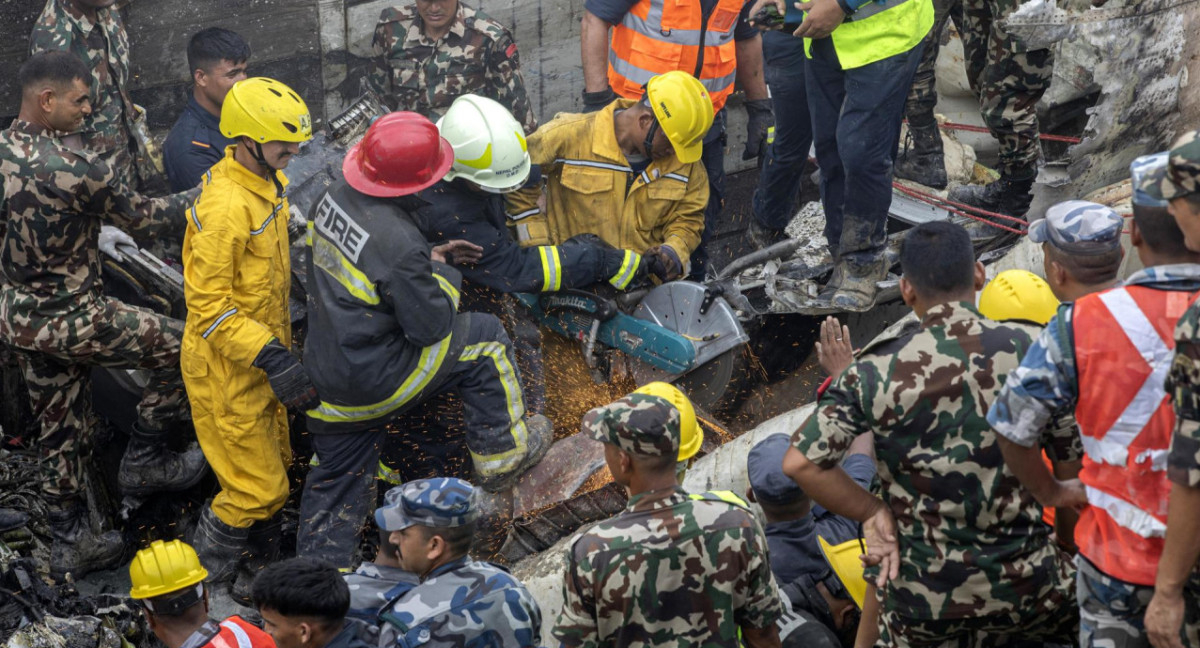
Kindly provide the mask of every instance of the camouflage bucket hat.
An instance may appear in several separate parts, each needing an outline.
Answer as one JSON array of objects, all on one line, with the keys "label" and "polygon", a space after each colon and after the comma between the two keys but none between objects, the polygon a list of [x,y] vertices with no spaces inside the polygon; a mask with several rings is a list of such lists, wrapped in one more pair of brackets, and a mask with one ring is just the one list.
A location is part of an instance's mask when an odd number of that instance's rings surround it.
[{"label": "camouflage bucket hat", "polygon": [[1093,255],[1106,253],[1120,247],[1120,238],[1124,223],[1122,217],[1109,207],[1088,201],[1072,200],[1053,205],[1047,211],[1044,218],[1031,224],[1029,228],[1029,238],[1036,243],[1049,243],[1056,248],[1070,254],[1081,255]]},{"label": "camouflage bucket hat", "polygon": [[1149,207],[1167,207],[1168,201],[1149,194],[1141,188],[1149,184],[1156,185],[1160,184],[1166,176],[1169,159],[1169,152],[1163,152],[1138,157],[1130,165],[1131,184],[1133,189],[1132,196],[1132,204]]},{"label": "camouflage bucket hat", "polygon": [[375,519],[378,526],[385,531],[397,531],[416,525],[438,528],[447,528],[463,526],[475,521],[479,517],[474,486],[467,482],[456,478],[434,478],[411,481],[391,489],[385,495],[385,505],[375,510]]},{"label": "camouflage bucket hat", "polygon": [[1190,131],[1182,136],[1169,151],[1166,174],[1150,174],[1136,188],[1154,199],[1169,200],[1193,194],[1200,193],[1200,131]]},{"label": "camouflage bucket hat", "polygon": [[645,457],[678,456],[681,432],[681,418],[679,410],[664,398],[647,394],[633,393],[607,405],[592,409],[583,417],[582,430],[590,438],[613,445],[630,454]]}]

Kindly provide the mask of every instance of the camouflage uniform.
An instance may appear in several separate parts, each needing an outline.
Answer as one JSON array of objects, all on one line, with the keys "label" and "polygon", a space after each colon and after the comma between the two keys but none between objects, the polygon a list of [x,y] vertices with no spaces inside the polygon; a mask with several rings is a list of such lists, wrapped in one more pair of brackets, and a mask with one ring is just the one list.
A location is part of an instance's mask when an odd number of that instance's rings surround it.
[{"label": "camouflage uniform", "polygon": [[101,159],[113,170],[116,182],[125,187],[137,187],[138,178],[134,158],[136,144],[133,140],[135,109],[128,93],[129,73],[129,42],[119,11],[115,8],[97,9],[97,20],[94,24],[68,0],[48,0],[30,36],[30,55],[48,51],[68,51],[84,61],[92,72],[90,95],[92,113],[85,119],[82,133],[85,145],[99,154]]},{"label": "camouflage uniform", "polygon": [[415,574],[400,568],[364,561],[353,573],[347,574],[343,577],[350,591],[350,608],[346,616],[375,624],[379,613],[392,601],[418,584],[419,580]]},{"label": "camouflage uniform", "polygon": [[984,415],[1007,374],[1017,366],[1038,330],[1030,325],[988,322],[971,304],[939,304],[925,313],[920,330],[874,340],[824,394],[815,413],[793,436],[794,446],[824,470],[836,467],[857,435],[873,431],[884,499],[897,521],[900,556],[900,574],[882,590],[881,640],[898,646],[951,644],[984,632],[1004,635],[1019,632],[1021,638],[1070,644],[1077,628],[1072,566],[1051,540],[1051,528],[1041,522],[1042,509],[1007,468]]},{"label": "camouflage uniform", "polygon": [[196,191],[154,200],[115,188],[113,171],[91,152],[69,148],[56,134],[18,119],[0,135],[0,175],[4,180],[4,220],[7,224],[0,261],[7,283],[0,294],[0,340],[26,352],[18,355],[29,388],[33,413],[41,422],[40,451],[44,474],[44,493],[60,497],[79,492],[83,477],[79,457],[86,456],[92,423],[89,376],[91,366],[155,368],[137,410],[141,419],[155,429],[185,413],[186,400],[178,370],[182,322],[132,307],[102,296],[98,235],[102,221],[108,221],[139,235],[151,235],[175,226]]},{"label": "camouflage uniform", "polygon": [[458,96],[470,93],[494,99],[503,105],[519,120],[528,135],[538,128],[521,75],[517,47],[509,30],[479,10],[471,8],[459,1],[457,17],[448,33],[435,42],[423,35],[423,25],[414,5],[384,9],[376,28],[372,45],[373,63],[368,73],[368,84],[391,109],[419,112],[435,122]]},{"label": "camouflage uniform", "polygon": [[952,20],[960,33],[964,31],[963,0],[934,0],[935,22],[927,38],[921,59],[916,70],[906,102],[905,115],[910,122],[916,121],[918,116],[924,116],[928,119],[932,119],[937,100],[935,67],[941,45],[942,36],[948,21]]},{"label": "camouflage uniform", "polygon": [[[565,602],[552,633],[563,646],[740,646],[740,627],[767,628],[783,614],[779,594],[769,568],[765,535],[747,505],[730,493],[690,494],[678,486],[635,494],[625,511],[578,534],[571,542],[563,589]],[[679,448],[680,412],[660,398],[636,393],[587,413],[583,422],[583,433],[637,456],[676,456]]]},{"label": "camouflage uniform", "polygon": [[[541,613],[536,601],[522,583],[498,565],[472,560],[468,554],[434,568],[422,577],[420,583],[401,596],[380,615],[380,646],[444,648],[523,648],[540,645]],[[395,532],[415,525],[436,529],[460,527],[477,521],[480,514],[475,488],[463,480],[442,477],[418,480],[391,489],[386,496],[386,504],[375,511],[376,522],[381,529]]]}]

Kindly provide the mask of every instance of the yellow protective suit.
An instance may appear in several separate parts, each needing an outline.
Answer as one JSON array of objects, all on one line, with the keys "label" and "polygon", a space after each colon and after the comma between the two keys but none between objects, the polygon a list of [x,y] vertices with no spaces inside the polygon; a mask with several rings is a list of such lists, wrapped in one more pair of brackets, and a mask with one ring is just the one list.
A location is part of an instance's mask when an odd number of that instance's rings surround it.
[{"label": "yellow protective suit", "polygon": [[522,245],[556,245],[577,234],[592,233],[615,247],[640,253],[662,243],[671,247],[685,264],[700,241],[709,191],[707,177],[702,162],[683,164],[674,155],[654,161],[629,184],[632,171],[618,145],[613,122],[614,110],[631,107],[636,101],[619,99],[602,110],[587,114],[561,114],[528,137],[528,149],[533,163],[540,166],[549,190],[545,211],[537,207],[541,187],[532,187],[507,195],[507,213]]},{"label": "yellow protective suit", "polygon": [[185,294],[188,311],[181,351],[181,368],[190,401],[197,438],[222,487],[211,505],[219,520],[238,529],[269,518],[281,508],[288,494],[286,468],[292,459],[286,412],[271,390],[266,374],[251,364],[272,337],[290,347],[288,299],[290,284],[287,225],[289,206],[286,198],[277,198],[275,184],[254,174],[233,159],[232,145],[221,160],[205,175],[201,195],[189,213],[183,248]]}]

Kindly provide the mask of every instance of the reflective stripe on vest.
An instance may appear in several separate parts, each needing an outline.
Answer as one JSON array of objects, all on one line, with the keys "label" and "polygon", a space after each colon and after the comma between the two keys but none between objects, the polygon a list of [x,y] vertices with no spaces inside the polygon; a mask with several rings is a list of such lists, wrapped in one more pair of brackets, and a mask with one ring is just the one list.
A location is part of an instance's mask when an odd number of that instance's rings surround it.
[{"label": "reflective stripe on vest", "polygon": [[[919,44],[931,30],[934,22],[934,12],[932,0],[886,0],[882,3],[868,3],[853,14],[852,19],[842,23],[833,31],[831,36],[840,66],[845,70],[861,67],[908,51]],[[811,39],[805,39],[805,52],[811,59]]]},{"label": "reflective stripe on vest", "polygon": [[229,620],[225,620],[220,625],[224,628],[230,631],[235,637],[238,644],[238,648],[253,648],[253,645],[246,631],[236,623]]},{"label": "reflective stripe on vest", "polygon": [[1153,585],[1162,548],[1169,490],[1165,462],[1175,417],[1163,385],[1174,356],[1173,328],[1193,298],[1190,293],[1130,285],[1085,297],[1075,303],[1072,323],[1078,379],[1077,420],[1085,453],[1080,478],[1086,488],[1089,505],[1076,527],[1076,541],[1082,554],[1103,572],[1121,580],[1140,585]]},{"label": "reflective stripe on vest", "polygon": [[609,51],[609,82],[615,92],[625,98],[641,98],[643,85],[653,76],[675,70],[681,70],[693,75],[702,50],[703,62],[698,77],[709,92],[715,110],[719,111],[732,91],[736,74],[736,46],[734,35],[742,4],[736,0],[718,0],[704,29],[702,10],[699,3],[669,3],[664,0],[639,0],[613,28]]}]

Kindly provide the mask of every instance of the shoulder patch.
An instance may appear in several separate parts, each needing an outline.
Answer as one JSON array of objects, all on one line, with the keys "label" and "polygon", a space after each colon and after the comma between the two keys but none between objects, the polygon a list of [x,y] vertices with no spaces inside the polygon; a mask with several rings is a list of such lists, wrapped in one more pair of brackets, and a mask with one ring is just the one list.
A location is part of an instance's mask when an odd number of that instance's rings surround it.
[{"label": "shoulder patch", "polygon": [[505,54],[506,58],[512,58],[517,52],[517,46],[515,42],[511,42],[505,50]]}]

